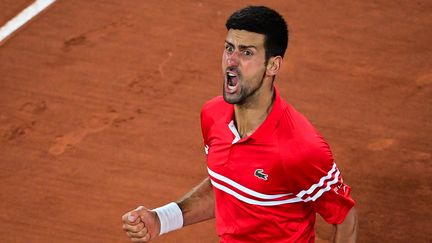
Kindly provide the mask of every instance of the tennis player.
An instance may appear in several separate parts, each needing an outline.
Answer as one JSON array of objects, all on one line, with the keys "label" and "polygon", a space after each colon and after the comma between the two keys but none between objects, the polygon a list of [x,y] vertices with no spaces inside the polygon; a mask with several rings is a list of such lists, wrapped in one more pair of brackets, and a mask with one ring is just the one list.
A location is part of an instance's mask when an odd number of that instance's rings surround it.
[{"label": "tennis player", "polygon": [[207,102],[201,111],[201,125],[207,159],[208,177],[182,198],[158,208],[151,210],[141,206],[123,215],[123,228],[133,242],[147,242],[162,234],[196,223],[215,218],[217,230],[221,242],[231,243],[262,242],[315,242],[315,222],[317,212],[327,222],[335,226],[334,242],[356,242],[357,218],[353,200],[350,196],[350,187],[343,182],[340,171],[334,160],[328,144],[307,119],[282,99],[274,84],[276,76],[281,67],[288,41],[288,27],[282,16],[272,9],[262,6],[249,6],[233,13],[226,22],[227,33],[222,58],[223,94]]}]

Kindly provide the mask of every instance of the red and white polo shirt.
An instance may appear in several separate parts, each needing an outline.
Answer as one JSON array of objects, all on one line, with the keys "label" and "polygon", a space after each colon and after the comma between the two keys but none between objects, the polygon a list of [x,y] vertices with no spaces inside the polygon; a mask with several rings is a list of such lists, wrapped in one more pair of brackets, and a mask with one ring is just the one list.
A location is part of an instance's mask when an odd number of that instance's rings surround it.
[{"label": "red and white polo shirt", "polygon": [[339,170],[334,162],[329,146],[307,119],[280,98],[276,90],[275,100],[271,111],[261,126],[250,137],[240,138],[234,123],[234,106],[225,102],[221,96],[215,98],[206,103],[201,112],[201,126],[207,155],[208,173],[215,192],[217,232],[223,242],[314,242],[315,235],[314,228],[316,212],[320,214],[328,223],[335,224],[341,223],[350,209],[356,204],[350,196],[350,187],[344,184]]}]

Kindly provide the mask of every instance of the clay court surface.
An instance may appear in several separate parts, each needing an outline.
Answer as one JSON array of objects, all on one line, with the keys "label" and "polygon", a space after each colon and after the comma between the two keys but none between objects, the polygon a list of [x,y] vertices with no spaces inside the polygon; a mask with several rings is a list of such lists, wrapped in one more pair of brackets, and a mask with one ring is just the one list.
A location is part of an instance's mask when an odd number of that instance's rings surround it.
[{"label": "clay court surface", "polygon": [[[220,61],[226,31],[223,24],[231,12],[251,2],[243,1],[118,1],[114,0],[74,1],[59,0],[4,42],[0,49],[0,242],[129,242],[121,227],[121,215],[139,205],[152,208],[179,198],[207,175],[199,122],[199,110],[205,101],[222,93],[222,79]],[[329,142],[345,180],[353,189],[360,220],[359,242],[431,242],[432,212],[432,1],[260,1],[253,4],[265,4],[278,10],[284,15],[291,28],[290,43],[283,67],[276,82],[282,96],[310,119]],[[183,229],[160,238],[154,242],[218,242],[213,220]],[[0,5],[0,27],[33,1],[1,0]],[[319,220],[317,227],[317,242],[328,242],[332,228]]]}]

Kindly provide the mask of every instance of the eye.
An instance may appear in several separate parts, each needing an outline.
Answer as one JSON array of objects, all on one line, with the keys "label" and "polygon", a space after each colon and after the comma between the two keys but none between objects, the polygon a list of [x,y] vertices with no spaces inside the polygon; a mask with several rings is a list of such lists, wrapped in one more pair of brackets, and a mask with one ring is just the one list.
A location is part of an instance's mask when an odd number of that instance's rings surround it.
[{"label": "eye", "polygon": [[231,53],[234,52],[234,48],[232,46],[228,45],[225,46],[225,50],[227,53]]},{"label": "eye", "polygon": [[243,55],[247,56],[251,56],[255,54],[250,50],[245,50],[241,53],[243,53]]}]

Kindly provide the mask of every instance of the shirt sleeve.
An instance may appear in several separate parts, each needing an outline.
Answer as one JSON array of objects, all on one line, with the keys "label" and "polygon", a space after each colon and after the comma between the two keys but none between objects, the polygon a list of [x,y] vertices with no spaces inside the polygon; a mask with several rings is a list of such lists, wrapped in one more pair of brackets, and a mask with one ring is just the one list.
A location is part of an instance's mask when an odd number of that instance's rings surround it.
[{"label": "shirt sleeve", "polygon": [[204,151],[207,156],[209,148],[208,137],[209,129],[209,125],[211,121],[210,116],[209,118],[206,112],[205,107],[203,107],[202,111],[201,109],[201,114],[200,118],[201,122],[201,127],[202,135],[203,139]]},{"label": "shirt sleeve", "polygon": [[296,189],[297,197],[301,198],[304,202],[310,202],[313,206],[316,212],[322,216],[327,223],[334,224],[339,224],[343,222],[350,209],[354,206],[355,202],[350,196],[351,188],[343,182],[341,173],[333,159],[332,154],[328,145],[320,135],[316,134],[315,138],[312,142],[299,145],[303,155],[297,164],[295,170],[296,172],[293,179]]}]

